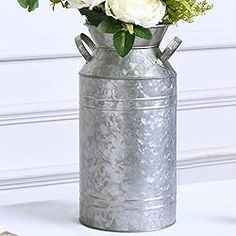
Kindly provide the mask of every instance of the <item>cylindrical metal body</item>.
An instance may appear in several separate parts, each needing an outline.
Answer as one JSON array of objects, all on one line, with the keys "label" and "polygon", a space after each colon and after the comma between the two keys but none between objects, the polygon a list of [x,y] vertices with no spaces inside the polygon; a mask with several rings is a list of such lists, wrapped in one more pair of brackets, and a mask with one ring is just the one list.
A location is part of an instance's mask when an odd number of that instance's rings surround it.
[{"label": "cylindrical metal body", "polygon": [[159,43],[155,42],[145,45],[145,40],[139,42],[126,58],[120,58],[110,44],[108,37],[101,34],[90,28],[91,33],[97,45],[93,55],[80,72],[80,221],[84,224],[91,227],[105,230],[134,232],[139,231],[150,231],[160,229],[175,223],[176,203],[176,75],[167,61],[160,61],[161,54],[158,46],[166,29],[162,29],[162,34],[158,33]]}]

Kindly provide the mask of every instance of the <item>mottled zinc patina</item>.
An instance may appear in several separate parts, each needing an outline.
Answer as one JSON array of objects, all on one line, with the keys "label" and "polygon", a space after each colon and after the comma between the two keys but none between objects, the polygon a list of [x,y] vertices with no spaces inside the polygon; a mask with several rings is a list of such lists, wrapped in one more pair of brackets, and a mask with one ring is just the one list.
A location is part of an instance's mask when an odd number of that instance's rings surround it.
[{"label": "mottled zinc patina", "polygon": [[[124,59],[118,56],[112,45],[112,39],[110,35],[101,33],[93,26],[88,27],[94,40],[95,44],[86,36],[82,35],[76,39],[77,46],[87,62],[80,72],[80,221],[88,226],[105,230],[134,232],[141,231],[150,231],[167,227],[175,222],[176,208],[176,92],[176,74],[167,60],[182,42],[176,37],[163,53],[159,50],[159,45],[168,27],[163,25],[151,28],[153,36],[151,40],[138,39],[130,53]],[[85,44],[91,49],[92,55],[87,51]]]}]

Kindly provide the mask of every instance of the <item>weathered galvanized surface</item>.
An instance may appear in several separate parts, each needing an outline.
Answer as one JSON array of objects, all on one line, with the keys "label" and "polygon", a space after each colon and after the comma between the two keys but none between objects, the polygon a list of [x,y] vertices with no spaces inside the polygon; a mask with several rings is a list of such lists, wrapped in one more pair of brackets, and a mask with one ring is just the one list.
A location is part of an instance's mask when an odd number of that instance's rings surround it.
[{"label": "weathered galvanized surface", "polygon": [[[76,42],[83,56],[88,60],[80,72],[80,221],[88,226],[100,229],[115,231],[150,231],[160,229],[175,223],[176,203],[176,74],[166,60],[170,56],[180,43],[177,38],[175,41],[176,45],[165,52],[163,58],[158,46],[166,30],[167,26],[160,26],[152,29],[155,40],[147,42],[141,39],[136,41],[135,47],[127,57],[123,59],[119,57],[111,46],[110,36],[101,34],[94,28],[90,26],[90,32],[98,46],[94,46],[84,35]],[[83,45],[83,41],[88,43],[94,54],[89,54]]]}]

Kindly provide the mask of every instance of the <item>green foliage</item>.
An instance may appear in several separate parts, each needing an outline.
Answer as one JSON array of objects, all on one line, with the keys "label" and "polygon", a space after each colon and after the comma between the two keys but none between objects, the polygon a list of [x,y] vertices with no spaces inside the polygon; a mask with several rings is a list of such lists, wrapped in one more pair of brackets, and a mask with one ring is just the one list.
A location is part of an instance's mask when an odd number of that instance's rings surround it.
[{"label": "green foliage", "polygon": [[104,33],[115,33],[119,31],[123,28],[122,22],[111,17],[106,17],[98,26],[98,30]]},{"label": "green foliage", "polygon": [[128,31],[122,30],[114,34],[113,39],[113,44],[118,54],[122,57],[124,57],[129,53],[133,46],[135,39],[135,34],[130,34]]},{"label": "green foliage", "polygon": [[97,26],[105,19],[107,18],[107,15],[104,13],[100,11],[96,10],[96,8],[93,10],[88,9],[90,8],[83,8],[79,10],[82,15],[86,16],[87,19],[90,24]]},{"label": "green foliage", "polygon": [[38,0],[17,0],[18,2],[23,8],[28,9],[29,13],[30,12],[36,9],[37,7],[38,9],[39,4]]},{"label": "green foliage", "polygon": [[65,0],[50,0],[51,4],[52,2],[52,7],[54,11],[56,5],[58,4],[62,4],[60,5],[64,8],[68,8],[69,6],[69,2]]},{"label": "green foliage", "polygon": [[164,16],[163,23],[166,24],[175,24],[179,22],[181,20],[191,23],[193,22],[195,17],[200,15],[204,15],[207,11],[212,9],[213,5],[208,4],[206,0],[199,1],[195,0],[165,0],[166,6],[167,6],[166,13],[165,18]]},{"label": "green foliage", "polygon": [[152,34],[150,30],[150,29],[145,28],[141,26],[135,25],[134,28],[134,32],[137,37],[143,38],[149,40],[152,38]]},{"label": "green foliage", "polygon": [[[29,13],[30,12],[34,10],[39,7],[39,3],[38,0],[17,0],[18,2],[23,8],[28,9]],[[50,1],[52,5],[54,11],[56,5],[60,3],[63,8],[68,8],[69,4],[69,2],[65,0],[50,0]]]}]

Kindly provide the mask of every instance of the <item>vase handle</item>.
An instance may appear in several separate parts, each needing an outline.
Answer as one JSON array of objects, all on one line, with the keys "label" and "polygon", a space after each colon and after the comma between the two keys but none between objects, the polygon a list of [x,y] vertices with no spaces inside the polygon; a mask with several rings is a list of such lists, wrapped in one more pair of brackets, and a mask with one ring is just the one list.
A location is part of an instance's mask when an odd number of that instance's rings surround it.
[{"label": "vase handle", "polygon": [[177,37],[175,37],[166,48],[162,53],[162,54],[160,58],[162,62],[164,62],[169,59],[178,48],[182,42],[182,40]]},{"label": "vase handle", "polygon": [[81,34],[75,38],[75,42],[78,49],[82,56],[84,57],[87,62],[91,60],[92,56],[90,52],[89,52],[85,46],[86,45],[91,51],[92,53],[96,48],[96,46],[94,42],[86,35],[82,33],[83,34]]}]

